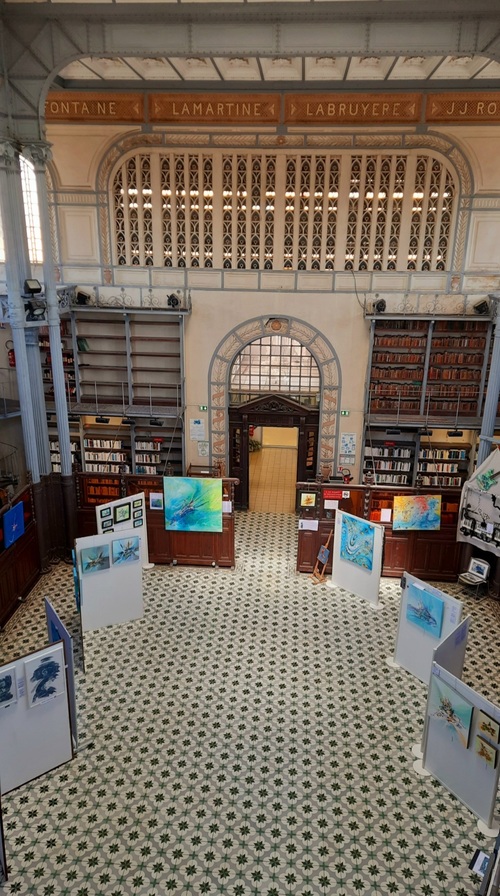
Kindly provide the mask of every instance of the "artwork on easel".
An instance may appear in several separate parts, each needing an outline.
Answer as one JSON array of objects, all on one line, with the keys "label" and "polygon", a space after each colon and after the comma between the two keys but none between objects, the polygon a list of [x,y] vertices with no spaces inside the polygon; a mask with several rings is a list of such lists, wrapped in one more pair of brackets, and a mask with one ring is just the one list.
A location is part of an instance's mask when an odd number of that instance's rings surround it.
[{"label": "artwork on easel", "polygon": [[467,750],[473,713],[473,705],[466,700],[436,675],[432,675],[429,705],[429,717],[438,721],[449,736],[451,742],[457,742]]}]

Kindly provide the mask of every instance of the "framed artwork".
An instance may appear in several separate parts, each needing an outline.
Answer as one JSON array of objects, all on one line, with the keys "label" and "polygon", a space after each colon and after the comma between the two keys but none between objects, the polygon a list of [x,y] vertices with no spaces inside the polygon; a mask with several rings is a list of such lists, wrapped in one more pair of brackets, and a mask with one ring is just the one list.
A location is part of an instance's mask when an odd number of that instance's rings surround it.
[{"label": "framed artwork", "polygon": [[138,499],[134,499],[132,503],[133,508],[141,508],[142,506],[142,499],[140,498]]},{"label": "framed artwork", "polygon": [[109,517],[113,514],[112,513],[111,507],[105,507],[101,509],[100,510],[100,515],[101,519],[106,519],[104,518]]},{"label": "framed artwork", "polygon": [[113,529],[114,523],[112,517],[111,519],[105,520],[102,522],[101,527],[103,531]]},{"label": "framed artwork", "polygon": [[477,732],[495,743],[499,743],[500,733],[500,724],[494,720],[483,711],[479,711],[478,716]]},{"label": "framed artwork", "polygon": [[441,495],[421,495],[415,496],[406,495],[394,497],[393,510],[393,530],[439,530],[441,523]]},{"label": "framed artwork", "polygon": [[436,675],[432,675],[431,680],[429,708],[429,717],[439,722],[453,743],[458,742],[464,749],[468,747],[473,711],[473,705],[463,698],[452,688]]},{"label": "framed artwork", "polygon": [[373,562],[374,540],[375,531],[373,526],[369,523],[363,520],[342,514],[341,531],[340,558],[369,571],[373,570]]},{"label": "framed artwork", "polygon": [[112,542],[112,560],[113,564],[124,564],[139,561],[140,557],[140,539],[136,536],[125,539],[117,539]]},{"label": "framed artwork", "polygon": [[300,507],[314,507],[316,504],[316,493],[310,493],[302,492],[300,498]]},{"label": "framed artwork", "polygon": [[150,492],[149,499],[150,509],[155,510],[163,510],[164,506],[163,493]]},{"label": "framed artwork", "polygon": [[61,695],[65,693],[65,669],[63,648],[61,644],[25,661],[24,666],[28,704],[30,708],[41,705],[48,700]]},{"label": "framed artwork", "polygon": [[24,533],[24,504],[21,500],[4,513],[3,518],[4,543],[6,549],[16,542]]},{"label": "framed artwork", "polygon": [[164,508],[165,530],[180,531],[222,532],[222,479],[183,477],[164,477]]},{"label": "framed artwork", "polygon": [[406,617],[408,621],[420,627],[435,638],[440,638],[442,629],[445,602],[440,598],[422,588],[417,587],[414,583],[410,583],[407,590],[407,596]]},{"label": "framed artwork", "polygon": [[131,507],[129,501],[127,503],[115,506],[113,509],[113,517],[115,524],[120,523],[131,520]]},{"label": "framed artwork", "polygon": [[85,575],[105,570],[110,568],[110,562],[109,545],[103,545],[99,547],[82,548],[80,552],[80,559],[82,575]]},{"label": "framed artwork", "polygon": [[133,527],[135,528],[143,526],[143,519],[141,518],[142,519],[137,519],[133,521]]},{"label": "framed artwork", "polygon": [[9,667],[3,667],[0,671],[0,709],[11,705],[17,703],[17,695],[16,672],[15,666],[11,666]]},{"label": "framed artwork", "polygon": [[143,514],[142,509],[138,509],[133,511],[133,518],[136,519],[141,518]]},{"label": "framed artwork", "polygon": [[482,760],[483,760],[486,766],[492,769],[496,767],[498,755],[497,749],[477,734],[474,741],[474,753]]}]

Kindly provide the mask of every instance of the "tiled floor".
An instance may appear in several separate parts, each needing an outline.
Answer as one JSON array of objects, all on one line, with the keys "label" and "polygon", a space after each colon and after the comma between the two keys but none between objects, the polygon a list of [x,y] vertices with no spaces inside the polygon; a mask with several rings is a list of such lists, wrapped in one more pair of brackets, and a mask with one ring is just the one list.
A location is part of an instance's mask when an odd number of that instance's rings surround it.
[{"label": "tiled floor", "polygon": [[[435,781],[414,774],[411,746],[421,738],[427,689],[406,672],[390,669],[384,661],[394,650],[399,603],[398,580],[382,580],[380,612],[372,612],[362,600],[342,590],[313,585],[309,577],[295,573],[296,516],[250,512],[236,515],[236,569],[230,570],[159,566],[144,574],[145,616],[133,623],[103,629],[85,636],[86,675],[76,673],[81,749],[75,760],[3,798],[10,880],[3,892],[46,896],[161,896],[165,894],[227,896],[473,896],[478,886],[467,867],[475,848],[494,844],[479,834],[475,817]],[[45,644],[43,596],[48,595],[71,630],[78,629],[70,568],[61,564],[44,577],[0,636],[1,662]],[[487,600],[478,604],[467,598],[473,618],[464,679],[498,703],[500,668],[500,604]]]},{"label": "tiled floor", "polygon": [[297,472],[297,449],[290,447],[286,448],[278,447],[264,447],[260,450],[250,453],[249,488],[249,500],[250,510],[258,512],[293,513],[295,507]]}]

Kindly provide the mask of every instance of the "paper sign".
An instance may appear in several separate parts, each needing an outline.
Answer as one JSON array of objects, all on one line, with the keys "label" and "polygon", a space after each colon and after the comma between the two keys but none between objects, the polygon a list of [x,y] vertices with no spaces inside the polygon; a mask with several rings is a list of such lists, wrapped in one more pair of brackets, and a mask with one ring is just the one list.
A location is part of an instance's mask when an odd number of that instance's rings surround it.
[{"label": "paper sign", "polygon": [[230,501],[223,501],[222,504],[222,509],[223,513],[231,513],[232,511],[232,502]]},{"label": "paper sign", "polygon": [[190,419],[190,440],[201,441],[205,440],[205,421],[202,419]]},{"label": "paper sign", "polygon": [[324,500],[324,508],[327,509],[338,509],[339,504],[339,500]]},{"label": "paper sign", "polygon": [[[341,489],[324,488],[323,493],[323,499],[329,499],[340,500],[344,495]],[[347,495],[349,498],[349,491]]]},{"label": "paper sign", "polygon": [[299,519],[299,530],[308,530],[317,531],[319,527],[319,520],[309,519]]},{"label": "paper sign", "polygon": [[392,510],[389,508],[382,508],[380,511],[380,521],[383,522],[390,522],[392,517]]}]

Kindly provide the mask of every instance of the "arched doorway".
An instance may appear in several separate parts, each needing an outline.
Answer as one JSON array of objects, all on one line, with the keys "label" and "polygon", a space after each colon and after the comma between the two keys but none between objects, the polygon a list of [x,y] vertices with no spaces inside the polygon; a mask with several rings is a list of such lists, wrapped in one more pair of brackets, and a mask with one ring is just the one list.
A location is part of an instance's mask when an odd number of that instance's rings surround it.
[{"label": "arched doorway", "polygon": [[[246,321],[225,336],[214,353],[209,372],[209,417],[211,461],[241,480],[237,506],[248,507],[248,429],[249,425],[296,426],[299,431],[299,442],[297,471],[299,480],[313,478],[319,471],[324,475],[333,475],[337,466],[341,379],[341,372],[337,355],[331,344],[321,332],[303,320],[289,317],[261,317]],[[276,333],[292,338],[308,349],[319,369],[319,389],[316,403],[306,406],[287,395],[268,392],[253,399],[248,395],[239,404],[230,402],[230,373],[232,364],[244,347],[258,339]]]},{"label": "arched doorway", "polygon": [[305,481],[309,478],[315,478],[319,423],[319,408],[308,408],[281,395],[271,394],[229,409],[230,450],[229,455],[229,475],[239,479],[240,483],[235,490],[235,505],[237,509],[249,509],[249,439],[251,427],[295,427],[298,431],[297,472],[296,481]]}]

